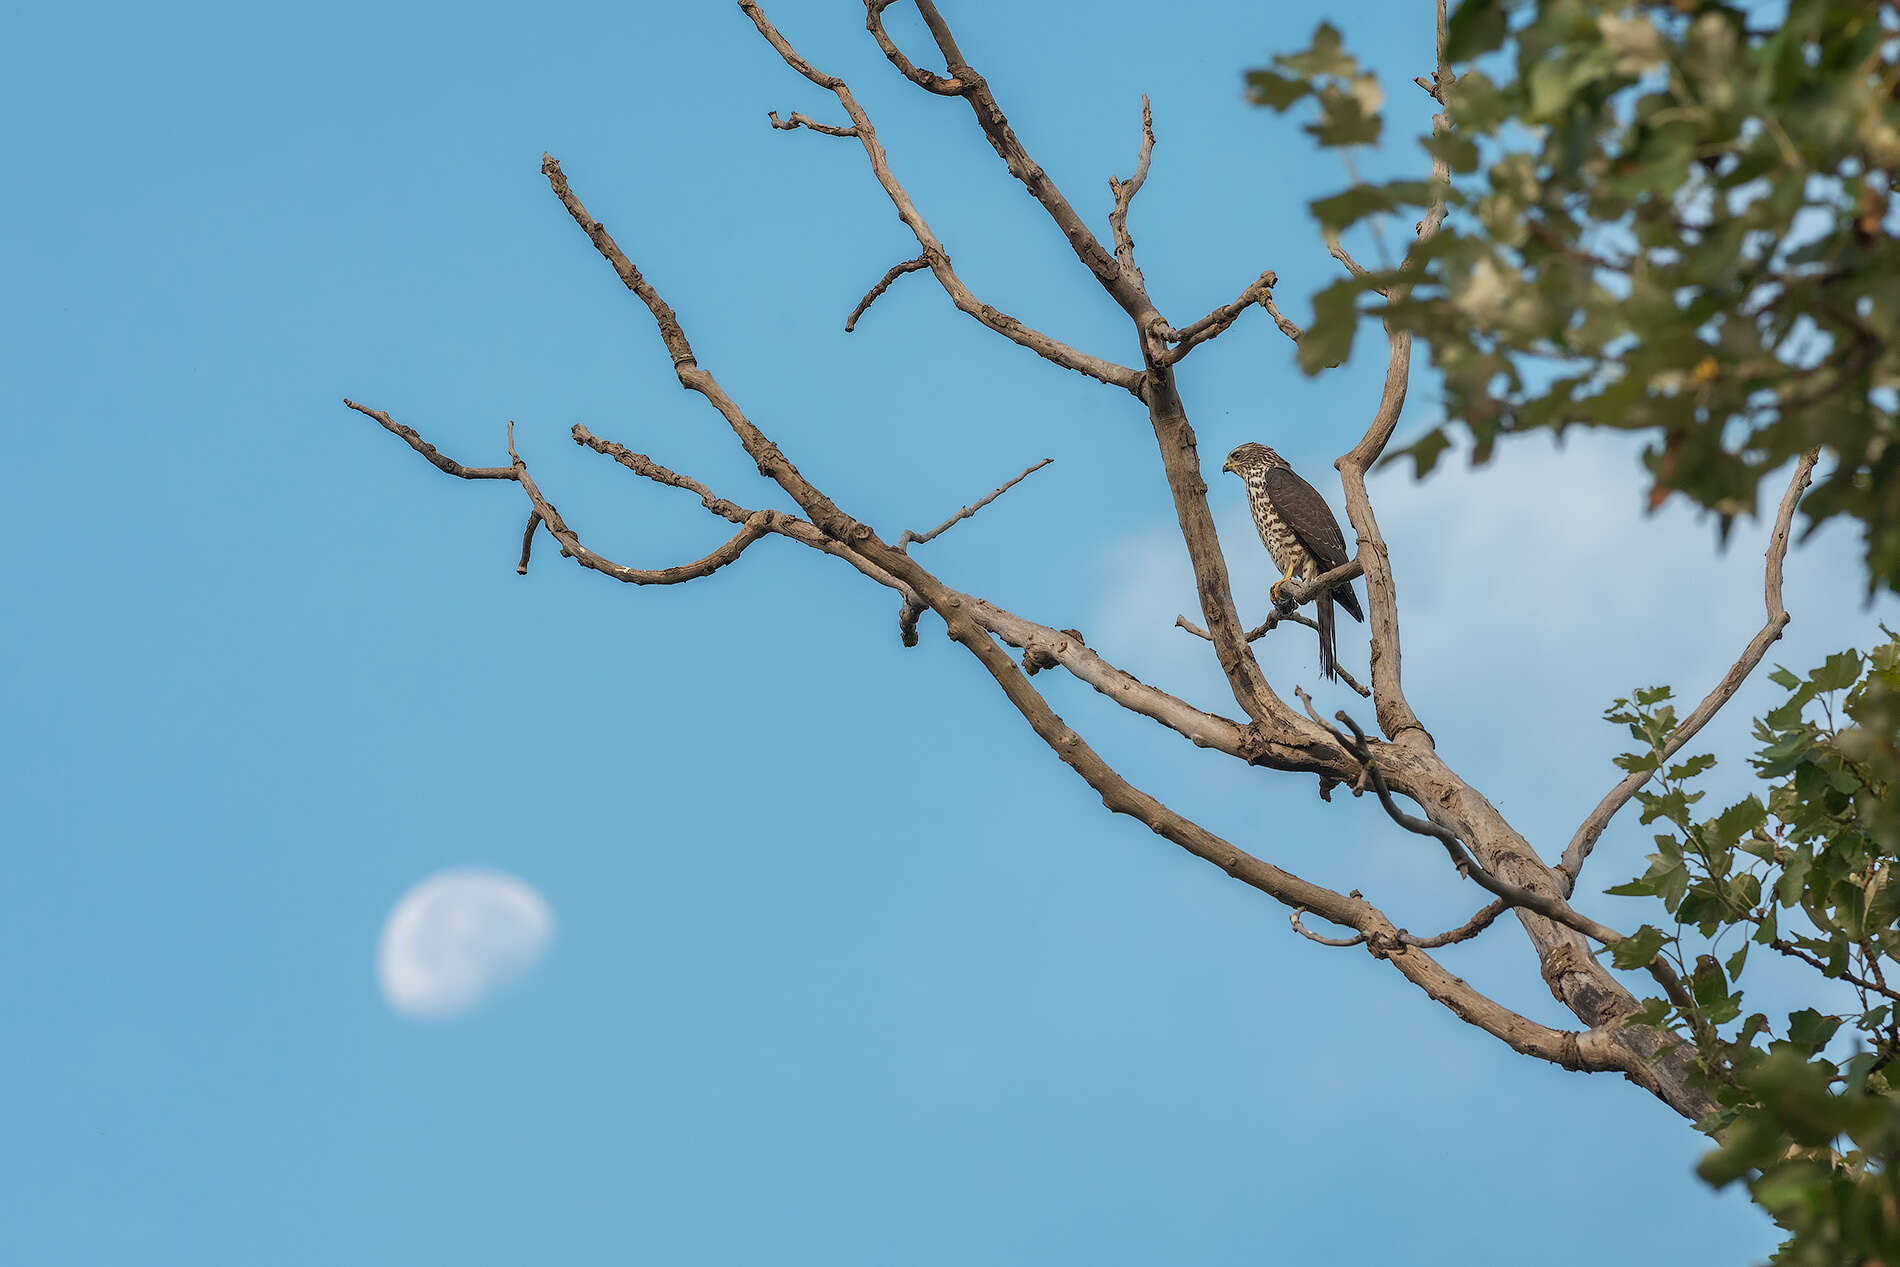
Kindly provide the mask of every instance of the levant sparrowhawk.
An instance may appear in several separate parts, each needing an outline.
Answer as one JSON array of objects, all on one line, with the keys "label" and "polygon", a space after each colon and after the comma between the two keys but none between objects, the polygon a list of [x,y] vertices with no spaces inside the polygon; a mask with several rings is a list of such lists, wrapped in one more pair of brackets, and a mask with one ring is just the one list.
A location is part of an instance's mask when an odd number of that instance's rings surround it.
[{"label": "levant sparrowhawk", "polygon": [[[1278,599],[1280,587],[1297,576],[1308,581],[1349,561],[1342,532],[1321,493],[1292,471],[1288,463],[1270,447],[1248,442],[1232,450],[1222,469],[1239,475],[1245,483],[1255,526],[1273,561],[1284,575],[1270,588],[1270,597]],[[1336,675],[1335,602],[1361,623],[1365,617],[1350,581],[1319,595],[1316,601],[1322,676],[1332,680]]]}]

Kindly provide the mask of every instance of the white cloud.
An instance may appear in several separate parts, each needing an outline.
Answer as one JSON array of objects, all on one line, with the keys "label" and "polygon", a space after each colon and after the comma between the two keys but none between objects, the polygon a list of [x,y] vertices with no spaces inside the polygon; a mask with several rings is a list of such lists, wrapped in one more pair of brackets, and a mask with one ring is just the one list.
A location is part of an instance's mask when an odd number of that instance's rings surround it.
[{"label": "white cloud", "polygon": [[396,903],[385,923],[379,942],[377,972],[383,995],[394,1011],[418,1018],[444,1018],[465,1013],[500,988],[520,978],[543,956],[552,938],[555,920],[547,903],[537,891],[514,876],[479,868],[454,868],[435,873],[414,886]]}]

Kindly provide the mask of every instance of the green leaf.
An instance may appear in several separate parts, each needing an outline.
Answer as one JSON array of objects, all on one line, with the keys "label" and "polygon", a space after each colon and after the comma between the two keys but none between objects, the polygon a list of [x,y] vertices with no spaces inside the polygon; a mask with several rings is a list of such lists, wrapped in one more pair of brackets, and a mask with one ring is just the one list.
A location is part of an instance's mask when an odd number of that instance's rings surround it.
[{"label": "green leaf", "polygon": [[1822,666],[1809,674],[1809,681],[1819,692],[1830,692],[1844,689],[1854,684],[1859,679],[1861,659],[1858,653],[1852,650],[1847,650],[1829,656]]},{"label": "green leaf", "polygon": [[1786,689],[1792,690],[1797,688],[1800,684],[1800,679],[1784,667],[1777,666],[1775,670],[1768,675],[1770,681]]},{"label": "green leaf", "polygon": [[1776,883],[1775,892],[1777,900],[1783,908],[1793,906],[1803,896],[1808,875],[1813,865],[1813,858],[1805,850],[1796,853],[1785,863],[1783,873]]},{"label": "green leaf", "polygon": [[1289,77],[1265,68],[1246,71],[1247,97],[1251,104],[1279,111],[1284,111],[1314,91],[1312,83],[1307,79]]},{"label": "green leaf", "polygon": [[1357,71],[1357,61],[1344,51],[1341,33],[1329,22],[1322,21],[1318,26],[1308,49],[1298,53],[1283,55],[1275,59],[1278,64],[1296,72],[1312,75],[1350,76]]},{"label": "green leaf", "polygon": [[1613,944],[1610,948],[1613,964],[1619,969],[1640,969],[1654,959],[1666,940],[1665,935],[1661,930],[1646,924],[1632,934]]},{"label": "green leaf", "polygon": [[1811,1008],[1804,1008],[1789,1015],[1789,1042],[1816,1052],[1832,1038],[1842,1024],[1838,1018],[1824,1015]]},{"label": "green leaf", "polygon": [[1357,298],[1361,288],[1354,279],[1342,279],[1314,296],[1314,321],[1298,342],[1298,360],[1303,371],[1309,375],[1337,366],[1349,355],[1358,322]]},{"label": "green leaf", "polygon": [[1717,759],[1711,754],[1697,754],[1669,768],[1666,772],[1666,777],[1671,781],[1679,782],[1696,776],[1714,767]]},{"label": "green leaf", "polygon": [[1456,63],[1470,61],[1501,46],[1508,32],[1506,9],[1503,0],[1462,0],[1450,15],[1447,24],[1446,56],[1449,61]]}]

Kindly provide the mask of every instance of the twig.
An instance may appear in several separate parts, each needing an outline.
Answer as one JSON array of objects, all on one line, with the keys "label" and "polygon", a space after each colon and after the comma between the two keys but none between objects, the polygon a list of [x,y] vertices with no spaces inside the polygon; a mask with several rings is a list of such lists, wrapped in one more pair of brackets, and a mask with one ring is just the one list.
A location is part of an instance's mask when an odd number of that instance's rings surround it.
[{"label": "twig", "polygon": [[956,78],[939,76],[914,66],[889,36],[883,27],[881,13],[895,0],[865,0],[867,14],[866,27],[886,56],[905,78],[935,94],[949,96],[962,94],[965,86]]},{"label": "twig", "polygon": [[626,583],[645,585],[677,584],[701,578],[736,560],[748,546],[770,532],[773,512],[757,511],[728,541],[701,558],[680,566],[652,570],[632,568],[615,562],[583,546],[555,508],[542,495],[515,448],[513,421],[508,424],[508,447],[517,478],[540,520],[561,545],[564,553],[574,558],[580,565]]},{"label": "twig", "polygon": [[1314,933],[1305,928],[1301,920],[1302,910],[1296,907],[1289,912],[1289,919],[1292,929],[1307,939],[1326,946],[1341,948],[1351,947],[1364,943],[1367,939],[1367,933],[1361,932],[1350,938],[1335,938]]},{"label": "twig", "polygon": [[1176,364],[1195,347],[1221,334],[1249,307],[1257,303],[1267,308],[1285,333],[1291,325],[1290,338],[1299,339],[1299,329],[1280,316],[1272,304],[1272,290],[1277,284],[1277,275],[1272,269],[1261,274],[1232,302],[1215,309],[1206,316],[1178,330],[1164,329],[1160,332],[1163,339],[1177,345],[1167,352],[1166,363]]},{"label": "twig", "polygon": [[1127,219],[1131,202],[1147,178],[1155,142],[1149,98],[1144,94],[1142,98],[1142,135],[1135,172],[1126,182],[1110,176],[1109,185],[1114,201],[1109,217],[1116,258],[1124,273],[1133,277],[1139,284],[1146,285],[1135,262],[1133,243],[1127,228]]},{"label": "twig", "polygon": [[1314,600],[1322,593],[1347,583],[1363,574],[1363,566],[1356,557],[1311,579],[1291,582],[1281,588],[1276,606],[1283,615]]},{"label": "twig", "polygon": [[902,533],[894,547],[903,551],[912,543],[927,543],[961,521],[971,517],[1031,474],[1052,462],[1054,458],[1045,458],[1029,467],[974,503],[967,505],[946,520],[927,532],[920,534],[907,530]]},{"label": "twig", "polygon": [[[1282,612],[1277,610],[1269,613],[1266,622],[1244,634],[1245,641],[1252,644],[1283,622],[1297,623],[1317,630],[1317,622],[1296,612]],[[1349,671],[1335,662],[1335,669],[1339,678],[1363,698],[1370,698],[1371,691],[1351,675]],[[1182,615],[1177,615],[1175,626],[1201,639],[1212,641],[1208,632]]]},{"label": "twig", "polygon": [[898,620],[901,644],[907,648],[914,648],[918,643],[917,624],[926,608],[921,599],[914,598],[905,600],[901,606]]},{"label": "twig", "polygon": [[533,541],[536,530],[542,523],[539,511],[531,511],[524,530],[517,571],[518,575],[526,575],[529,569]]},{"label": "twig", "polygon": [[895,265],[869,290],[848,317],[844,327],[846,333],[852,333],[856,323],[876,299],[880,297],[900,275],[930,267],[930,260],[924,254],[914,258]]},{"label": "twig", "polygon": [[1417,938],[1401,930],[1400,938],[1407,945],[1425,949],[1434,949],[1468,940],[1484,931],[1503,913],[1511,908],[1511,904],[1502,897],[1484,906],[1469,920],[1457,927],[1442,934],[1425,938]]},{"label": "twig", "polygon": [[[1329,227],[1324,232],[1324,239],[1331,255],[1345,267],[1351,276],[1362,279],[1369,276],[1369,272],[1356,262],[1345,249],[1337,230]],[[1385,288],[1373,287],[1374,291],[1382,296],[1388,294]]]},{"label": "twig", "polygon": [[385,412],[373,409],[345,398],[343,402],[347,407],[377,421],[387,430],[401,438],[413,449],[440,470],[455,477],[470,480],[498,479],[515,480],[517,475],[513,467],[470,468],[449,458],[423,439],[414,429],[395,421]]},{"label": "twig", "polygon": [[1281,332],[1292,341],[1297,344],[1303,335],[1303,330],[1279,311],[1270,292],[1259,300]]},{"label": "twig", "polygon": [[[785,63],[815,85],[832,92],[846,112],[878,182],[921,247],[920,253],[956,307],[996,332],[1056,364],[1139,395],[1143,375],[1137,370],[1082,352],[1039,331],[979,300],[952,268],[949,255],[890,168],[885,151],[869,117],[842,78],[819,71],[806,61],[768,20],[756,0],[739,0],[739,6]],[[882,33],[881,4],[867,0],[867,26],[906,76],[933,90],[957,96],[964,88],[956,81],[941,80],[911,66]]]},{"label": "twig", "polygon": [[1613,787],[1584,820],[1565,849],[1557,871],[1566,894],[1573,891],[1583,865],[1613,818],[1649,779],[1717,714],[1740,688],[1791,620],[1782,599],[1783,568],[1790,539],[1792,520],[1801,496],[1811,478],[1819,450],[1809,450],[1801,456],[1781,502],[1765,553],[1764,586],[1765,622],[1724,676],[1688,716],[1672,730],[1658,750],[1659,760],[1654,768],[1630,772]]},{"label": "twig", "polygon": [[[1780,938],[1775,938],[1769,944],[1771,948],[1784,955],[1794,958],[1822,971],[1824,975],[1832,977],[1837,975],[1829,971],[1826,961]],[[1862,990],[1876,992],[1891,1000],[1900,1001],[1900,993],[1880,984],[1844,970],[1837,976]]]},{"label": "twig", "polygon": [[768,118],[772,127],[779,130],[791,131],[801,127],[830,136],[854,138],[860,135],[855,126],[838,127],[819,123],[800,113],[793,112],[786,121],[781,122],[776,111],[768,112]]}]

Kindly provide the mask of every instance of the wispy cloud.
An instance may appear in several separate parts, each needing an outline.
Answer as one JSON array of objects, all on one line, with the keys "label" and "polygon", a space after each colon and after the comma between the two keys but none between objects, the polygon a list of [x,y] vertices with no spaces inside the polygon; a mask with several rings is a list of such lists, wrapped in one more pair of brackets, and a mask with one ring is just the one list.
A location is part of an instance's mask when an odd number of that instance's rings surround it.
[{"label": "wispy cloud", "polygon": [[414,1017],[436,1019],[463,1014],[502,987],[524,975],[543,956],[553,936],[554,920],[548,904],[536,890],[514,876],[478,868],[458,868],[436,872],[408,891],[394,906],[382,930],[377,965],[379,982],[386,1001],[397,1012]]}]

